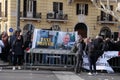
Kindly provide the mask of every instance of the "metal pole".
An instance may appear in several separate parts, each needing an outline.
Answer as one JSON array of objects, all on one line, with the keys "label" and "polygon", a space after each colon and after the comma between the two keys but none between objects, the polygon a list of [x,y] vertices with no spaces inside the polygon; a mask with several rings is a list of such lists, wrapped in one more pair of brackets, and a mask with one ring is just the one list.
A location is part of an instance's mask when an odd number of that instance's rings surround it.
[{"label": "metal pole", "polygon": [[17,0],[16,8],[17,14],[16,19],[17,23],[16,21],[16,26],[17,30],[20,29],[20,0]]}]

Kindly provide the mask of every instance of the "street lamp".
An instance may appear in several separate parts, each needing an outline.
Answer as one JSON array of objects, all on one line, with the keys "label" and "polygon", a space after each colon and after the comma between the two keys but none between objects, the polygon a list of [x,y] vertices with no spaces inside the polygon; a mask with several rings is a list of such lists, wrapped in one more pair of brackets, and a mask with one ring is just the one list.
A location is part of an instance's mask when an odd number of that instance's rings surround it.
[{"label": "street lamp", "polygon": [[17,13],[16,20],[16,27],[18,31],[20,28],[20,0],[17,0],[16,9]]}]

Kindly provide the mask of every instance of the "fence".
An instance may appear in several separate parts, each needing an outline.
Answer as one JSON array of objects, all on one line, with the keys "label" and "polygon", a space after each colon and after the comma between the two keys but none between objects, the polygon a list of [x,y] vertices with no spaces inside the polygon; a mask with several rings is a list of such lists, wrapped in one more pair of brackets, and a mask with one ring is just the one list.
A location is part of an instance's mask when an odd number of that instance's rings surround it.
[{"label": "fence", "polygon": [[[58,49],[60,50],[48,49],[38,49],[34,48],[36,49],[32,49],[29,51],[25,52],[24,61],[25,61],[23,67],[25,68],[23,69],[30,68],[43,67],[44,69],[44,67],[48,68],[48,69],[52,67],[52,68],[56,68],[54,67],[58,68],[63,69],[63,68],[69,70],[73,70],[76,62],[75,55],[75,53],[71,53],[70,50],[62,50]],[[117,51],[107,51],[109,52],[104,52],[104,54],[98,59],[97,66],[98,69],[96,70],[102,70],[102,69],[104,70],[111,67],[115,72],[120,72],[120,55],[119,57],[120,53]],[[86,60],[88,60],[87,55],[84,54],[83,59],[83,67],[85,70],[90,68],[88,66],[90,65],[87,63],[90,63]],[[5,64],[1,64],[0,66],[6,67],[5,66]],[[9,66],[11,65],[6,65]]]},{"label": "fence", "polygon": [[61,50],[47,49],[31,49],[31,51],[30,52],[26,52],[25,55],[25,67],[28,66],[50,66],[59,67],[74,68],[75,62],[75,58],[74,54],[76,53],[70,53],[70,51],[68,50]]},{"label": "fence", "polygon": [[[63,68],[64,67],[72,69],[71,68],[73,69],[75,65],[76,61],[75,60],[75,53],[70,53],[70,50],[62,50],[46,49],[31,49],[31,50],[30,52],[26,52],[25,59],[25,67],[28,66],[32,66],[30,67],[34,66],[32,67],[39,66],[46,66],[51,67],[49,66],[59,67]],[[103,60],[102,62],[100,61],[97,63],[101,62],[100,64],[100,68],[101,66],[103,67],[107,67],[105,66],[109,67],[106,65],[110,64],[110,68],[111,66],[112,68],[115,72],[120,72],[120,62],[119,64],[120,60],[120,57],[118,56],[112,58],[112,57],[111,56],[113,55],[106,55],[106,52],[105,55],[104,55],[99,59]],[[108,63],[109,64],[104,63],[104,60],[102,59],[106,59]],[[84,54],[84,59],[87,60],[86,56]],[[111,59],[107,60],[106,58],[109,57],[107,58],[111,57]],[[86,66],[87,63],[85,61],[85,65],[82,66]],[[117,52],[111,52],[111,54],[115,53]],[[108,52],[107,54],[109,54]],[[98,70],[100,70],[99,68]],[[102,64],[104,65],[101,65]]]}]

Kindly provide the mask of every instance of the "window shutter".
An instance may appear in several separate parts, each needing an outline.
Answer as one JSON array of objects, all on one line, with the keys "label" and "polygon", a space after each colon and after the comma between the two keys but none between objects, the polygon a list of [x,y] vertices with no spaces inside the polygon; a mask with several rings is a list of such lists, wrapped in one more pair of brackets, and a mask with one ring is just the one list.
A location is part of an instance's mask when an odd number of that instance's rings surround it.
[{"label": "window shutter", "polygon": [[105,15],[104,17],[104,13],[105,12],[101,11],[100,21],[101,19],[103,22]]},{"label": "window shutter", "polygon": [[88,15],[88,4],[85,4],[85,15]]},{"label": "window shutter", "polygon": [[5,2],[5,17],[7,17],[7,12],[8,10],[7,5],[8,5],[7,2],[8,4],[7,0]]},{"label": "window shutter", "polygon": [[26,12],[27,14],[26,10],[27,0],[24,0],[24,1],[23,5],[24,3],[23,8],[23,17],[26,17]]},{"label": "window shutter", "polygon": [[36,1],[33,1],[33,17],[36,17]]},{"label": "window shutter", "polygon": [[79,4],[76,4],[76,15],[80,14],[79,13]]},{"label": "window shutter", "polygon": [[[100,20],[102,21],[106,20],[104,18],[106,17],[106,13],[102,11],[101,12]],[[102,9],[102,6],[101,7]]]},{"label": "window shutter", "polygon": [[[109,15],[109,21],[112,21],[113,19],[112,15]],[[113,6],[111,5],[110,4],[110,9],[113,10]]]},{"label": "window shutter", "polygon": [[58,3],[57,2],[53,2],[53,11],[56,13],[58,13]]},{"label": "window shutter", "polygon": [[60,9],[62,12],[63,8],[63,3],[60,3]]}]

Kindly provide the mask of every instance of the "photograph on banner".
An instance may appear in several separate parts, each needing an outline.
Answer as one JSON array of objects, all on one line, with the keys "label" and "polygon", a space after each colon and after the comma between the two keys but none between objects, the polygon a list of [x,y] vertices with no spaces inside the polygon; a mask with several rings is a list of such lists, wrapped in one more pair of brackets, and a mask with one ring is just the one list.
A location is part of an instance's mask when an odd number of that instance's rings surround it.
[{"label": "photograph on banner", "polygon": [[70,49],[71,49],[71,48],[77,39],[77,32],[67,32],[55,31],[43,30],[39,29],[35,29],[34,32],[33,40],[33,44],[32,48],[40,48],[55,49],[68,49],[66,50]]},{"label": "photograph on banner", "polygon": [[77,39],[77,32],[59,32],[57,40],[56,48],[59,49],[65,49],[70,50]]}]

